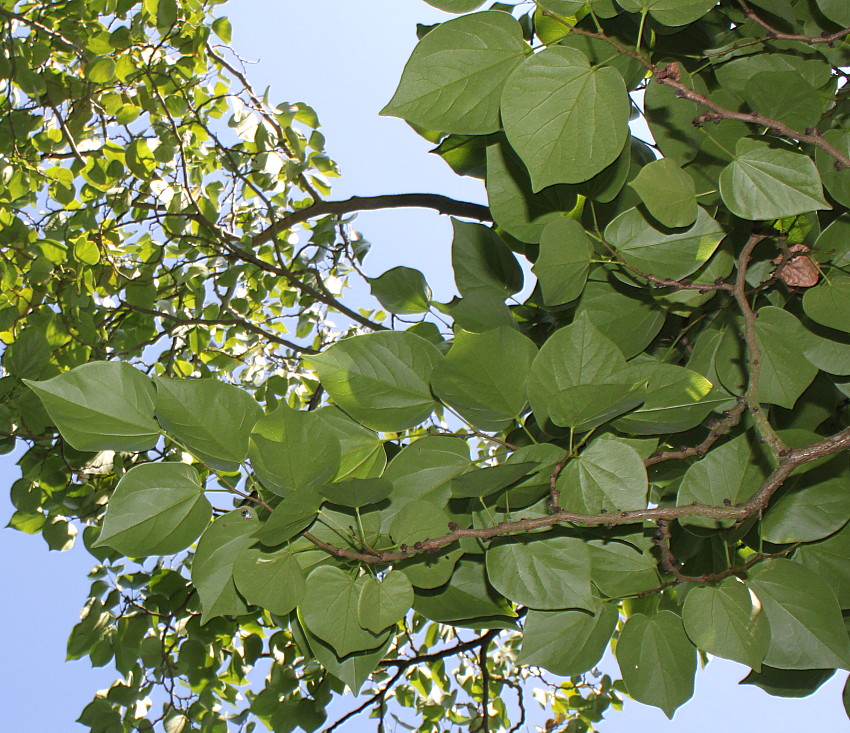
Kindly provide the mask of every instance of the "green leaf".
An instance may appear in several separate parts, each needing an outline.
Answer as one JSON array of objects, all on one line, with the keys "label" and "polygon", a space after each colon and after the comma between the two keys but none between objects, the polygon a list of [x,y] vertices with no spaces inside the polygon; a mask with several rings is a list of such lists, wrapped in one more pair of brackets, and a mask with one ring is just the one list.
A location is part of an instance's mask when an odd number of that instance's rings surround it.
[{"label": "green leaf", "polygon": [[523,282],[522,270],[516,258],[498,235],[491,229],[480,224],[465,222],[452,218],[453,233],[452,250],[452,264],[455,281],[459,292],[465,297],[481,291],[504,298],[517,292],[522,288]]},{"label": "green leaf", "polygon": [[654,228],[636,207],[620,215],[606,227],[604,236],[626,263],[641,272],[663,278],[679,280],[694,272],[707,262],[726,235],[720,224],[700,208],[693,226],[684,231],[666,233]]},{"label": "green leaf", "polygon": [[807,697],[812,694],[834,675],[835,669],[793,670],[777,669],[763,665],[760,672],[751,672],[738,684],[755,686],[774,696],[789,698],[798,698]]},{"label": "green leaf", "polygon": [[476,9],[483,4],[483,0],[425,0],[428,4],[441,10],[453,13],[465,13]]},{"label": "green leaf", "polygon": [[618,618],[616,606],[612,604],[599,605],[592,614],[581,610],[551,611],[530,610],[526,617],[523,632],[522,644],[516,664],[539,666],[559,676],[569,677],[581,674],[593,668],[601,658],[615,629]]},{"label": "green leaf", "polygon": [[312,524],[316,517],[321,501],[314,491],[306,489],[301,491],[294,492],[285,497],[275,508],[267,519],[260,526],[254,536],[265,545],[272,546],[281,544],[293,538]]},{"label": "green leaf", "polygon": [[556,486],[560,492],[560,506],[569,511],[584,513],[597,513],[601,510],[610,511],[628,509],[640,509],[646,506],[648,487],[647,474],[642,460],[633,447],[615,439],[597,439],[576,457],[569,461],[559,476]]},{"label": "green leaf", "polygon": [[362,627],[375,633],[379,633],[401,621],[414,603],[414,593],[412,585],[404,573],[392,570],[380,580],[369,577],[362,583],[358,604],[358,621]]},{"label": "green leaf", "polygon": [[486,183],[489,207],[495,222],[510,235],[524,242],[539,243],[543,229],[551,222],[562,218],[576,207],[577,199],[575,187],[566,185],[551,186],[537,193],[532,192],[528,170],[506,141],[487,146],[487,174]]},{"label": "green leaf", "polygon": [[764,661],[768,666],[786,669],[806,669],[846,667],[850,664],[850,643],[835,595],[825,581],[800,564],[784,559],[772,559],[755,566],[750,572],[748,587],[755,592],[762,604],[771,628],[771,643]]},{"label": "green leaf", "polygon": [[559,330],[547,340],[532,364],[528,386],[529,402],[539,422],[547,417],[557,424],[582,430],[589,429],[634,406],[642,399],[631,392],[633,384],[625,373],[625,360],[615,344],[594,328],[587,316],[582,313],[574,323]]},{"label": "green leaf", "polygon": [[122,477],[110,499],[103,526],[96,546],[108,546],[128,557],[145,557],[151,555],[171,555],[187,548],[199,537],[209,523],[212,515],[212,508],[205,496],[197,472],[192,467],[182,463],[148,463],[133,467]]},{"label": "green leaf", "polygon": [[594,252],[593,244],[581,225],[573,219],[561,218],[548,223],[541,234],[540,253],[532,269],[538,279],[542,290],[544,303],[551,306],[566,303],[577,298],[584,289]]},{"label": "green leaf", "polygon": [[441,505],[431,499],[418,499],[403,505],[394,516],[389,530],[389,534],[397,544],[414,545],[421,541],[441,537],[449,532],[450,516]]},{"label": "green leaf", "polygon": [[[658,587],[660,582],[656,566],[656,562],[648,550],[642,551],[639,547],[644,538],[640,535],[626,535],[620,540],[591,540],[588,544],[592,562],[592,582],[606,597],[615,598],[642,593]],[[633,538],[638,544],[632,543]]]},{"label": "green leaf", "polygon": [[249,456],[253,470],[266,488],[281,496],[287,496],[290,492],[323,484],[331,479],[338,470],[340,461],[340,442],[321,417],[314,412],[294,410],[282,402],[275,411],[259,420],[255,425],[250,437]]},{"label": "green leaf", "polygon": [[115,70],[116,72],[116,64],[114,60],[108,57],[99,56],[86,63],[85,72],[86,78],[95,84],[108,84],[116,79]]},{"label": "green leaf", "polygon": [[377,434],[354,421],[338,408],[333,406],[327,406],[314,411],[339,440],[341,451],[340,467],[332,480],[337,481],[347,478],[369,478],[381,475],[387,463],[387,458],[382,441]]},{"label": "green leaf", "polygon": [[800,73],[790,70],[781,71],[763,71],[755,74],[745,83],[744,96],[753,111],[764,116],[781,121],[794,129],[803,130],[816,126],[823,111],[823,103],[816,89]]},{"label": "green leaf", "polygon": [[650,163],[642,168],[638,174],[629,184],[634,188],[652,216],[665,226],[670,228],[691,226],[695,221],[700,210],[697,204],[694,181],[673,159],[665,158]]},{"label": "green leaf", "polygon": [[351,574],[333,566],[321,566],[312,571],[307,579],[307,593],[300,605],[301,616],[309,631],[330,645],[339,658],[352,653],[375,649],[384,643],[384,637],[361,627],[358,622],[358,606],[362,585],[366,578],[356,579]]},{"label": "green leaf", "polygon": [[244,614],[247,610],[245,602],[237,592],[233,578],[234,564],[242,550],[254,544],[253,534],[259,525],[257,519],[242,510],[234,510],[215,519],[206,529],[200,539],[191,564],[191,579],[198,593],[203,611],[202,623],[206,623],[213,617]]},{"label": "green leaf", "polygon": [[671,720],[675,710],[689,699],[693,693],[696,668],[696,650],[685,633],[681,618],[670,611],[662,611],[650,618],[642,614],[632,615],[623,627],[617,644],[616,653],[623,679],[630,696],[640,702],[660,708]]},{"label": "green leaf", "polygon": [[739,579],[730,577],[717,586],[706,586],[692,589],[687,595],[682,613],[685,631],[696,646],[713,655],[736,661],[759,670],[770,643],[770,628],[765,614],[760,604],[756,603],[745,585]]},{"label": "green leaf", "polygon": [[618,4],[625,10],[633,13],[649,11],[653,18],[663,25],[670,26],[682,26],[694,22],[710,11],[716,4],[710,0],[617,0]]},{"label": "green leaf", "polygon": [[807,156],[780,148],[772,148],[765,143],[746,138],[739,140],[734,160],[720,174],[720,191],[723,201],[732,213],[744,219],[755,220],[769,220],[787,217],[812,211],[831,208],[823,196],[821,179],[813,161]]},{"label": "green leaf", "polygon": [[616,420],[614,425],[618,430],[643,435],[654,435],[688,430],[699,425],[711,411],[729,402],[729,395],[713,389],[713,385],[701,375],[684,367],[656,362],[646,362],[633,365],[630,371],[631,378],[646,385],[643,395],[643,404],[633,411]]},{"label": "green leaf", "polygon": [[77,450],[86,451],[114,450],[127,451],[144,451],[154,447],[159,437],[159,426],[154,418],[155,389],[151,380],[138,370],[123,362],[90,362],[46,381],[23,380],[39,397],[47,412],[66,441]]},{"label": "green leaf", "polygon": [[424,339],[409,332],[383,331],[347,338],[335,344],[320,354],[310,358],[324,387],[337,405],[359,422],[373,430],[398,431],[422,423],[437,406],[429,390],[432,371],[443,357],[436,347]]},{"label": "green leaf", "polygon": [[[686,506],[695,502],[712,506],[723,506],[725,502],[735,505],[747,502],[754,494],[768,474],[760,455],[751,446],[751,436],[744,434],[712,450],[700,460],[689,467],[682,480],[677,497],[677,505]],[[679,520],[686,524],[711,528],[728,527],[734,524],[733,520],[716,519],[705,517],[687,517]]]},{"label": "green leaf", "polygon": [[456,498],[469,498],[484,497],[505,489],[539,468],[539,464],[532,462],[510,463],[474,470],[452,479],[451,486],[452,496]]},{"label": "green leaf", "polygon": [[171,436],[176,438],[202,461],[215,470],[233,471],[247,458],[250,431],[263,415],[261,407],[245,390],[213,379],[177,380],[157,377],[155,381],[157,389],[155,415],[163,429]]},{"label": "green leaf", "polygon": [[232,32],[231,24],[228,18],[224,17],[220,17],[211,22],[211,29],[224,43],[228,44],[231,42]]},{"label": "green leaf", "polygon": [[380,502],[389,497],[394,489],[391,482],[383,478],[376,478],[360,479],[354,478],[324,485],[319,488],[319,493],[332,502],[341,506],[354,507],[359,507]]},{"label": "green leaf", "polygon": [[808,289],[803,298],[803,308],[807,316],[819,324],[841,331],[850,333],[850,320],[847,316],[850,311],[850,279],[845,278],[825,282],[814,288]]},{"label": "green leaf", "polygon": [[835,594],[842,609],[850,608],[850,563],[846,562],[850,553],[850,526],[845,524],[843,528],[831,536],[821,541],[805,545],[797,549],[793,557],[794,561],[803,566],[821,578],[828,578],[830,587]]},{"label": "green leaf", "polygon": [[808,335],[797,319],[789,312],[777,307],[770,306],[759,309],[756,324],[757,343],[761,351],[761,371],[758,395],[760,402],[765,402],[792,409],[799,398],[817,375],[817,368],[810,363],[801,352],[801,343],[804,343]]},{"label": "green leaf", "polygon": [[798,489],[785,494],[772,504],[763,519],[759,532],[763,539],[774,544],[789,544],[797,542],[810,542],[825,538],[842,528],[850,519],[850,494],[847,490],[847,478],[836,478]]},{"label": "green leaf", "polygon": [[390,508],[382,513],[385,518],[384,529],[388,528],[392,517],[407,503],[417,500],[429,500],[441,507],[445,506],[451,496],[451,480],[456,476],[468,470],[470,466],[469,448],[465,440],[450,437],[426,436],[417,439],[402,449],[388,465],[383,477],[393,483],[394,489]]},{"label": "green leaf", "polygon": [[392,313],[402,315],[428,312],[430,308],[431,291],[422,273],[418,270],[400,266],[391,269],[376,278],[367,278],[372,294],[386,310]]},{"label": "green leaf", "polygon": [[457,410],[465,420],[484,430],[499,430],[510,427],[526,406],[528,373],[537,350],[533,342],[512,328],[503,327],[475,335],[462,330],[456,332],[452,348],[434,370],[432,378],[432,389],[441,401]]},{"label": "green leaf", "polygon": [[570,608],[593,609],[594,604],[590,583],[590,558],[586,545],[579,539],[568,537],[542,537],[538,535],[519,535],[506,538],[496,538],[486,553],[488,579],[494,588],[515,603],[533,608],[546,610]]},{"label": "green leaf", "polygon": [[237,589],[248,603],[259,606],[275,614],[283,616],[290,613],[304,598],[306,591],[305,575],[291,550],[287,548],[270,553],[251,547],[242,550],[237,557],[233,569],[233,578]]},{"label": "green leaf", "polygon": [[850,8],[841,0],[816,0],[818,6],[821,12],[828,18],[842,27],[846,27],[850,26]]},{"label": "green leaf", "polygon": [[559,46],[548,48],[530,57],[512,73],[506,82],[502,98],[502,117],[508,140],[528,168],[534,192],[553,184],[583,182],[600,172],[620,155],[628,136],[629,98],[620,72],[610,67],[592,67],[586,56],[578,50]]},{"label": "green leaf", "polygon": [[493,589],[487,579],[484,563],[466,558],[457,563],[449,583],[435,590],[416,590],[413,610],[429,619],[441,623],[449,623],[455,626],[468,626],[474,628],[517,628],[513,620],[516,616],[509,603]]},{"label": "green leaf", "polygon": [[[702,108],[692,101],[678,96],[672,87],[658,83],[649,83],[646,88],[644,103],[649,129],[665,158],[671,158],[682,165],[694,159],[705,137],[705,133],[693,125],[693,119],[702,113]],[[708,91],[705,83],[699,75],[691,76],[686,69],[680,67],[680,81],[687,87],[704,96]]]},{"label": "green leaf", "polygon": [[459,134],[488,134],[500,129],[499,102],[504,81],[530,50],[522,37],[521,27],[509,14],[501,12],[482,12],[448,21],[431,30],[417,45],[405,67],[397,91],[380,114],[399,117],[426,129]]}]

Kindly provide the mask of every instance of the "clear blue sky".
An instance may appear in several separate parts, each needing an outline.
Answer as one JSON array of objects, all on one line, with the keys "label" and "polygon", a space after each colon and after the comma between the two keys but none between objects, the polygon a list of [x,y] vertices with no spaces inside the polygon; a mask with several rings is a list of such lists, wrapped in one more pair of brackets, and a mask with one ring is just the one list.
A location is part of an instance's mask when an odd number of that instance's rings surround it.
[{"label": "clear blue sky", "polygon": [[[434,192],[485,203],[484,186],[475,180],[457,178],[439,158],[426,154],[430,146],[399,120],[378,117],[378,112],[391,95],[403,64],[415,43],[415,22],[431,23],[447,17],[419,0],[308,0],[241,0],[221,8],[233,21],[235,45],[244,58],[259,61],[248,72],[258,88],[272,86],[272,102],[305,101],[318,111],[331,155],[342,167],[343,177],[334,182],[334,197],[417,191]],[[91,559],[81,545],[68,553],[49,552],[43,540],[4,528],[0,533],[0,586],[5,591],[0,613],[6,644],[0,659],[0,707],[3,711],[3,730],[31,733],[64,733],[83,729],[72,722],[95,692],[115,680],[110,668],[93,670],[87,661],[63,663],[66,638],[86,597]],[[736,685],[746,672],[742,666],[716,659],[698,676],[696,696],[669,721],[660,711],[630,702],[622,714],[612,713],[600,728],[605,733],[651,730],[655,733],[714,733],[720,728],[737,733],[793,733],[814,728],[828,732],[850,730],[839,696],[847,673],[840,672],[814,696],[800,700],[773,699],[758,689]],[[365,267],[372,276],[400,263],[423,270],[438,299],[449,299],[454,292],[450,266],[450,228],[448,220],[429,212],[405,211],[362,214],[357,225],[374,245]],[[6,519],[12,512],[7,489],[19,474],[10,456],[0,457],[0,511]],[[365,720],[344,730],[373,731],[375,722]]]}]

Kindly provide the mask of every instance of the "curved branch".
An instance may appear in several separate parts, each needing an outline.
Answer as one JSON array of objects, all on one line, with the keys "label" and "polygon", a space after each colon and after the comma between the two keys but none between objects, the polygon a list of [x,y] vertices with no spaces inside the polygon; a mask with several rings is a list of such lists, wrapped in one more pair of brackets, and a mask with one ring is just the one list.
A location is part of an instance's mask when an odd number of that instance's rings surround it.
[{"label": "curved branch", "polygon": [[271,240],[278,233],[313,218],[331,214],[340,215],[366,211],[399,208],[421,208],[432,209],[443,215],[451,215],[483,221],[492,222],[493,218],[488,207],[483,205],[456,200],[439,194],[419,193],[406,193],[362,197],[356,196],[340,201],[321,201],[298,211],[293,212],[275,221],[272,225],[253,237],[252,243],[256,246]]}]

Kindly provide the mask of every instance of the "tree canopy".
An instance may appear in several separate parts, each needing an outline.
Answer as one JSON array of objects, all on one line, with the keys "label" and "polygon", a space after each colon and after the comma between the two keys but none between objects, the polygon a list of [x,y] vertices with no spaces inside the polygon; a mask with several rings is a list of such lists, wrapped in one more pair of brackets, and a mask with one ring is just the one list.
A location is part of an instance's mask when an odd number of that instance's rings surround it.
[{"label": "tree canopy", "polygon": [[[691,697],[698,661],[716,655],[751,667],[745,682],[782,697],[806,695],[850,663],[850,462],[850,133],[847,129],[850,9],[837,0],[551,0],[486,5],[478,0],[428,0],[456,18],[417,30],[419,41],[382,113],[404,119],[457,174],[485,182],[487,207],[430,193],[331,199],[330,182],[337,174],[312,108],[278,101],[252,88],[219,3],[194,0],[10,0],[1,5],[0,191],[0,435],[6,452],[25,442],[9,525],[63,550],[80,538],[96,560],[89,599],[68,641],[68,657],[115,668],[120,678],[83,708],[79,721],[93,731],[337,730],[360,714],[373,716],[376,729],[509,731],[524,725],[523,688],[540,684],[548,731],[589,732],[627,696],[672,714]],[[369,246],[352,224],[357,211],[422,207],[452,217],[451,267],[459,296],[436,302],[421,271],[399,266],[371,279],[362,273]],[[609,647],[620,666],[618,680],[595,669]],[[643,117],[654,139],[642,140],[629,125]],[[346,690],[362,696],[345,708]]]}]

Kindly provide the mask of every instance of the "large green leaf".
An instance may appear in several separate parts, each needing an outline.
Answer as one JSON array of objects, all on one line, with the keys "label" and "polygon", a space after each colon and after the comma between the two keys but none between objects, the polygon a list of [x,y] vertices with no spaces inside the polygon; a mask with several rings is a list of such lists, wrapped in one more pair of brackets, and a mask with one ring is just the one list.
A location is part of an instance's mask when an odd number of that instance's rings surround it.
[{"label": "large green leaf", "polygon": [[98,545],[108,546],[129,557],[143,557],[151,555],[170,555],[185,549],[198,538],[210,522],[212,508],[205,496],[197,471],[185,463],[146,463],[133,467],[122,477],[110,498],[102,529],[98,539]]},{"label": "large green leaf", "polygon": [[717,4],[711,0],[617,0],[619,5],[628,12],[649,12],[653,18],[663,25],[672,26],[681,26],[694,22],[710,11]]},{"label": "large green leaf", "polygon": [[512,462],[499,465],[473,470],[452,479],[452,495],[456,498],[468,498],[485,497],[502,490],[514,484],[539,468],[539,464],[532,462]]},{"label": "large green leaf", "polygon": [[288,547],[272,553],[249,547],[242,550],[237,557],[233,569],[233,578],[237,589],[247,602],[261,607],[275,614],[283,616],[287,615],[301,602],[306,592],[305,575],[295,556]]},{"label": "large green leaf", "polygon": [[717,586],[706,586],[692,589],[687,595],[682,613],[685,630],[695,645],[711,654],[736,661],[759,670],[770,643],[770,629],[766,616],[760,605],[756,603],[745,585],[736,578],[728,578]]},{"label": "large green leaf", "polygon": [[462,296],[469,296],[482,291],[504,298],[519,291],[523,284],[523,273],[516,258],[498,235],[491,229],[480,224],[465,222],[453,218],[452,265],[456,285]]},{"label": "large green leaf", "polygon": [[835,674],[835,669],[792,670],[778,669],[762,665],[761,672],[751,671],[739,684],[756,686],[773,696],[789,698],[800,698],[810,696]]},{"label": "large green leaf", "polygon": [[712,410],[729,402],[729,396],[714,389],[712,384],[700,374],[680,366],[650,361],[638,363],[631,367],[630,376],[636,382],[645,384],[644,401],[637,409],[616,420],[615,426],[618,430],[644,435],[653,435],[688,430],[700,424]]},{"label": "large green leaf", "polygon": [[574,323],[559,330],[547,340],[532,364],[528,385],[529,402],[539,422],[547,417],[559,425],[581,429],[589,429],[634,406],[643,399],[632,392],[633,383],[625,372],[625,360],[615,344],[594,328],[587,316],[583,313]]},{"label": "large green leaf", "polygon": [[294,410],[282,402],[277,409],[257,422],[251,435],[249,452],[252,468],[264,486],[274,493],[285,496],[293,491],[322,484],[330,480],[338,470],[340,461],[340,446],[337,438],[319,415],[313,412]]},{"label": "large green leaf", "polygon": [[415,600],[413,587],[404,573],[392,570],[381,579],[367,578],[362,584],[358,604],[358,620],[362,627],[375,633],[379,633],[403,619]]},{"label": "large green leaf", "polygon": [[585,543],[577,538],[565,537],[553,537],[543,538],[538,535],[516,536],[494,540],[486,554],[488,578],[493,587],[515,603],[542,610],[573,608],[592,610],[594,606],[590,583],[590,557]]},{"label": "large green leaf", "polygon": [[847,525],[831,536],[821,541],[803,545],[795,552],[793,559],[820,577],[829,579],[829,584],[836,596],[842,609],[850,608],[850,563],[846,562],[850,554],[850,526]]},{"label": "large green leaf", "polygon": [[575,187],[566,185],[551,186],[537,193],[532,192],[531,183],[527,169],[516,153],[505,141],[487,146],[487,176],[486,183],[489,207],[495,222],[509,234],[524,242],[538,243],[547,224],[561,218],[576,207],[577,199]]},{"label": "large green leaf", "polygon": [[764,661],[768,666],[786,669],[847,668],[850,663],[850,642],[835,595],[825,580],[796,562],[784,559],[772,559],[758,565],[750,572],[748,587],[755,592],[763,607],[770,625],[771,643]]},{"label": "large green leaf", "polygon": [[560,611],[546,611],[532,610],[526,615],[521,648],[516,663],[543,667],[554,674],[567,677],[581,674],[591,669],[601,658],[614,631],[618,618],[616,606],[612,604],[600,604],[592,613],[575,609]]},{"label": "large green leaf", "polygon": [[443,357],[434,345],[414,334],[406,332],[383,331],[347,338],[311,359],[324,387],[337,405],[362,424],[375,430],[398,431],[414,426],[427,418],[436,406],[430,391],[431,372]]},{"label": "large green leaf", "polygon": [[651,618],[641,614],[631,616],[622,629],[617,645],[616,654],[624,682],[631,697],[640,702],[658,707],[671,719],[675,710],[689,699],[693,693],[696,668],[696,650],[686,634],[680,617],[669,611],[662,611]]},{"label": "large green leaf", "polygon": [[267,519],[262,522],[255,535],[263,544],[270,546],[278,545],[290,540],[312,524],[315,519],[319,509],[321,499],[316,492],[309,489],[294,492],[285,497],[275,508]]},{"label": "large green leaf", "polygon": [[744,219],[757,220],[769,220],[792,216],[812,211],[831,208],[823,196],[821,179],[813,161],[807,156],[744,137],[737,145],[735,158],[720,174],[720,191],[723,201],[732,213]]},{"label": "large green leaf", "polygon": [[428,4],[441,10],[453,13],[465,13],[476,9],[483,4],[483,0],[425,0]]},{"label": "large green leaf", "polygon": [[586,181],[612,163],[621,153],[628,137],[629,98],[621,74],[611,67],[592,67],[585,54],[575,49],[557,46],[548,48],[530,57],[511,74],[505,85],[502,100],[502,117],[508,140],[528,168],[534,192],[550,185]]},{"label": "large green leaf", "polygon": [[797,542],[810,542],[825,538],[842,528],[850,519],[850,493],[847,489],[847,477],[824,481],[793,491],[784,495],[770,507],[764,518],[760,527],[760,535],[766,541],[777,544],[789,544]]},{"label": "large green leaf", "polygon": [[[824,185],[831,196],[839,203],[846,207],[850,205],[850,178],[848,178],[846,169],[838,169],[835,165],[835,158],[818,146],[815,153],[816,165]],[[846,129],[840,130],[827,130],[823,135],[824,140],[845,155],[850,154],[850,135]]]},{"label": "large green leaf", "polygon": [[431,293],[423,274],[418,270],[406,267],[400,266],[388,270],[378,277],[368,279],[372,295],[378,300],[385,309],[392,313],[402,315],[429,312]]},{"label": "large green leaf", "polygon": [[253,534],[258,527],[258,520],[250,514],[240,510],[234,510],[215,519],[205,530],[200,539],[191,564],[191,579],[198,593],[203,611],[202,624],[217,616],[244,614],[247,610],[247,605],[237,591],[233,578],[234,564],[241,551],[256,543]]},{"label": "large green leaf", "polygon": [[474,628],[516,628],[515,622],[516,614],[506,599],[499,595],[488,581],[484,563],[465,557],[456,566],[447,584],[434,590],[416,590],[414,609],[420,614],[431,620],[458,626],[470,626]]},{"label": "large green leaf", "polygon": [[419,42],[406,65],[396,93],[380,114],[396,116],[427,129],[460,134],[486,134],[500,130],[499,103],[504,81],[530,50],[523,39],[520,25],[508,14],[500,12],[481,12],[451,20],[435,28]]},{"label": "large green leaf", "polygon": [[[694,159],[704,138],[704,132],[693,125],[693,121],[703,110],[694,102],[679,96],[672,87],[658,83],[649,83],[646,88],[644,103],[649,128],[656,142],[663,154],[679,163],[684,164]],[[701,94],[706,94],[708,90],[702,78],[697,75],[691,76],[686,69],[679,67],[681,83]]]},{"label": "large green leaf", "polygon": [[700,210],[697,204],[694,181],[673,159],[665,158],[650,163],[642,168],[630,184],[636,191],[652,216],[665,226],[670,228],[691,226],[695,221]]},{"label": "large green leaf", "polygon": [[374,649],[384,644],[384,637],[361,627],[358,621],[358,606],[362,585],[366,578],[358,579],[340,568],[332,566],[321,566],[312,571],[307,578],[307,592],[300,606],[301,618],[311,633],[328,643],[340,658],[352,653]]},{"label": "large green leaf", "polygon": [[443,402],[456,409],[464,419],[483,430],[498,430],[509,427],[522,412],[526,404],[528,374],[537,349],[533,342],[512,328],[503,327],[475,335],[462,330],[456,332],[452,348],[434,370],[432,378],[432,390]]},{"label": "large green leaf", "polygon": [[354,507],[360,507],[380,502],[389,497],[393,489],[392,483],[384,478],[357,479],[355,478],[327,484],[318,488],[320,494],[332,502],[341,506]]},{"label": "large green leaf", "polygon": [[560,505],[570,511],[586,513],[597,513],[601,510],[609,511],[645,508],[648,488],[647,475],[643,462],[633,447],[615,439],[597,439],[575,458],[569,461],[557,479],[557,487],[560,491]]},{"label": "large green leaf", "polygon": [[593,244],[581,225],[573,219],[559,218],[547,224],[541,235],[539,256],[532,269],[538,279],[543,295],[544,303],[551,306],[566,303],[578,297],[584,289],[594,252]]},{"label": "large green leaf", "polygon": [[160,429],[154,417],[155,388],[152,381],[141,372],[122,362],[90,362],[45,381],[23,380],[39,397],[47,412],[65,440],[77,450],[86,451],[112,450],[127,451],[144,451],[154,447],[159,437]]},{"label": "large green leaf", "polygon": [[216,470],[235,470],[247,456],[249,436],[253,427],[263,415],[262,407],[243,389],[213,379],[185,380],[159,378],[155,379],[157,391],[155,409],[156,418],[167,433],[176,438],[206,464]]},{"label": "large green leaf", "polygon": [[822,13],[828,18],[834,22],[844,27],[850,26],[850,8],[841,0],[817,0],[817,4]]},{"label": "large green leaf", "polygon": [[347,478],[368,478],[381,475],[387,463],[387,458],[382,441],[376,433],[354,421],[338,408],[333,406],[328,406],[316,410],[316,413],[339,440],[341,452],[340,466],[333,480],[337,481]]},{"label": "large green leaf", "polygon": [[795,129],[804,130],[817,124],[823,109],[823,103],[816,89],[798,71],[790,70],[763,71],[755,74],[746,82],[744,90],[745,99],[756,113],[782,122]]},{"label": "large green leaf", "polygon": [[850,333],[850,319],[847,314],[850,313],[850,279],[843,278],[823,283],[815,288],[808,289],[803,298],[803,308],[805,312],[811,319],[820,324],[834,329]]},{"label": "large green leaf", "polygon": [[694,272],[707,262],[726,235],[720,225],[700,207],[694,225],[685,231],[663,232],[652,226],[638,209],[634,208],[625,212],[612,221],[605,229],[605,237],[627,264],[648,275],[679,280]]},{"label": "large green leaf", "polygon": [[659,587],[659,579],[655,560],[646,548],[641,549],[644,539],[642,535],[626,535],[620,539],[607,540],[591,540],[588,544],[592,562],[592,582],[607,597],[614,598],[641,593]]}]

